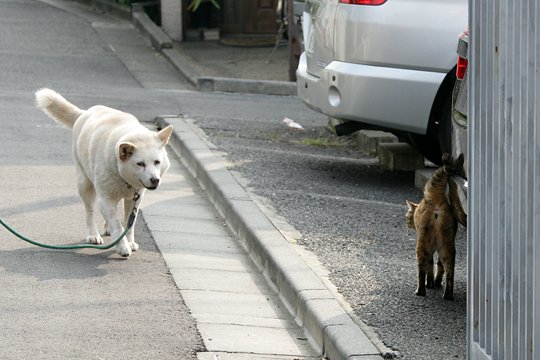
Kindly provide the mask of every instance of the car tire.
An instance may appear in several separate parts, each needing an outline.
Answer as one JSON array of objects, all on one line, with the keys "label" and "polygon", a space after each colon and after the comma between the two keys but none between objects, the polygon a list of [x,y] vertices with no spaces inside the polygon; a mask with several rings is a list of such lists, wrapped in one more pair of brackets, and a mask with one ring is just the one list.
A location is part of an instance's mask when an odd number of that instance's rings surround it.
[{"label": "car tire", "polygon": [[435,164],[440,165],[442,156],[441,149],[438,139],[428,134],[424,135],[412,133],[408,133],[407,139],[409,143],[415,147],[424,157]]},{"label": "car tire", "polygon": [[431,116],[426,135],[412,134],[408,136],[410,143],[418,149],[426,159],[437,165],[442,165],[442,153],[451,153],[452,149],[452,91],[445,91],[438,104],[437,112]]},{"label": "car tire", "polygon": [[436,135],[438,139],[440,146],[441,153],[451,153],[452,148],[451,138],[452,140],[452,96],[453,95],[449,94],[442,105],[438,118],[436,125]]}]

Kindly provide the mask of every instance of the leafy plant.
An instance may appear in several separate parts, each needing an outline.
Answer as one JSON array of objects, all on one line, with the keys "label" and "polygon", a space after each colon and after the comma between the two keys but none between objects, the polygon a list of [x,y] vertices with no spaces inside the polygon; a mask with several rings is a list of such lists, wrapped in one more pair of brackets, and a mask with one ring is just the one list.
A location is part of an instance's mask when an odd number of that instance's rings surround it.
[{"label": "leafy plant", "polygon": [[[187,9],[194,12],[195,11],[199,8],[199,6],[206,0],[191,0],[191,1],[188,6]],[[218,0],[209,0],[214,6],[215,8],[219,9],[220,7]]]}]

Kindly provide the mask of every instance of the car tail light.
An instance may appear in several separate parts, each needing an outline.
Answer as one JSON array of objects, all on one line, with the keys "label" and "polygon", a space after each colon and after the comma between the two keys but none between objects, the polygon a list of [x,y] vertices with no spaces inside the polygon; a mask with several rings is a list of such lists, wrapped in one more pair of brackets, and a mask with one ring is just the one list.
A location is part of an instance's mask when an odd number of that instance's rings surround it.
[{"label": "car tail light", "polygon": [[467,69],[468,64],[468,60],[460,56],[458,56],[457,66],[456,71],[456,76],[458,80],[463,80],[464,77]]},{"label": "car tail light", "polygon": [[387,0],[339,0],[339,2],[344,4],[359,5],[370,5],[375,6],[384,4]]},{"label": "car tail light", "polygon": [[466,30],[459,34],[458,37],[457,53],[458,57],[457,63],[456,74],[457,79],[463,80],[468,66],[468,58],[469,38],[469,34],[468,30]]}]

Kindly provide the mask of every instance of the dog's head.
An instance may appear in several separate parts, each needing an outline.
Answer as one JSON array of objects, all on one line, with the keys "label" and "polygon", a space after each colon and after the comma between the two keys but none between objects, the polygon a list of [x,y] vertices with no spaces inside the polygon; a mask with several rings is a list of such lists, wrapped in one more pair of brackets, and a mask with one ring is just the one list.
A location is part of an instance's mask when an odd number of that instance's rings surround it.
[{"label": "dog's head", "polygon": [[145,188],[151,190],[155,190],[159,185],[162,177],[169,167],[169,162],[165,146],[166,147],[173,129],[171,125],[158,132],[147,132],[130,135],[121,139],[117,146],[118,169],[121,177],[131,186],[135,189],[140,189]]}]

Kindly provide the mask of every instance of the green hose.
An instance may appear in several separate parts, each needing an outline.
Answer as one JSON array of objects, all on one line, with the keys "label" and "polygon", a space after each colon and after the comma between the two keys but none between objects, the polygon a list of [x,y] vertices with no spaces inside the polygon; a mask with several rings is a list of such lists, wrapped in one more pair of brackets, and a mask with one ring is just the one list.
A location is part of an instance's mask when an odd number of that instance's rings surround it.
[{"label": "green hose", "polygon": [[4,226],[7,230],[17,237],[31,244],[41,247],[50,249],[63,250],[81,249],[86,248],[91,248],[100,250],[104,250],[109,249],[118,244],[118,243],[127,233],[133,225],[136,216],[135,212],[131,214],[126,228],[120,236],[116,240],[111,243],[102,245],[92,244],[85,244],[63,245],[51,245],[38,242],[30,239],[22,235],[15,230],[7,224],[0,218],[0,224]]},{"label": "green hose", "polygon": [[68,250],[88,248],[96,249],[101,250],[105,250],[109,249],[118,244],[121,240],[133,226],[138,212],[137,202],[140,197],[138,193],[135,193],[134,199],[134,207],[127,222],[126,227],[122,234],[114,241],[112,243],[100,245],[94,244],[85,244],[63,245],[52,245],[41,243],[37,241],[32,240],[26,237],[19,233],[6,223],[0,218],[0,224],[6,228],[10,232],[17,237],[31,244],[41,247],[50,249],[61,250]]},{"label": "green hose", "polygon": [[127,233],[132,226],[135,221],[135,213],[132,213],[128,220],[128,225],[122,234],[115,240],[111,243],[102,245],[92,244],[86,244],[64,245],[52,245],[41,243],[38,241],[32,240],[20,234],[7,224],[0,218],[0,223],[11,233],[20,239],[25,241],[30,244],[42,247],[49,249],[62,250],[85,249],[91,249],[106,250],[111,248],[120,242]]}]

